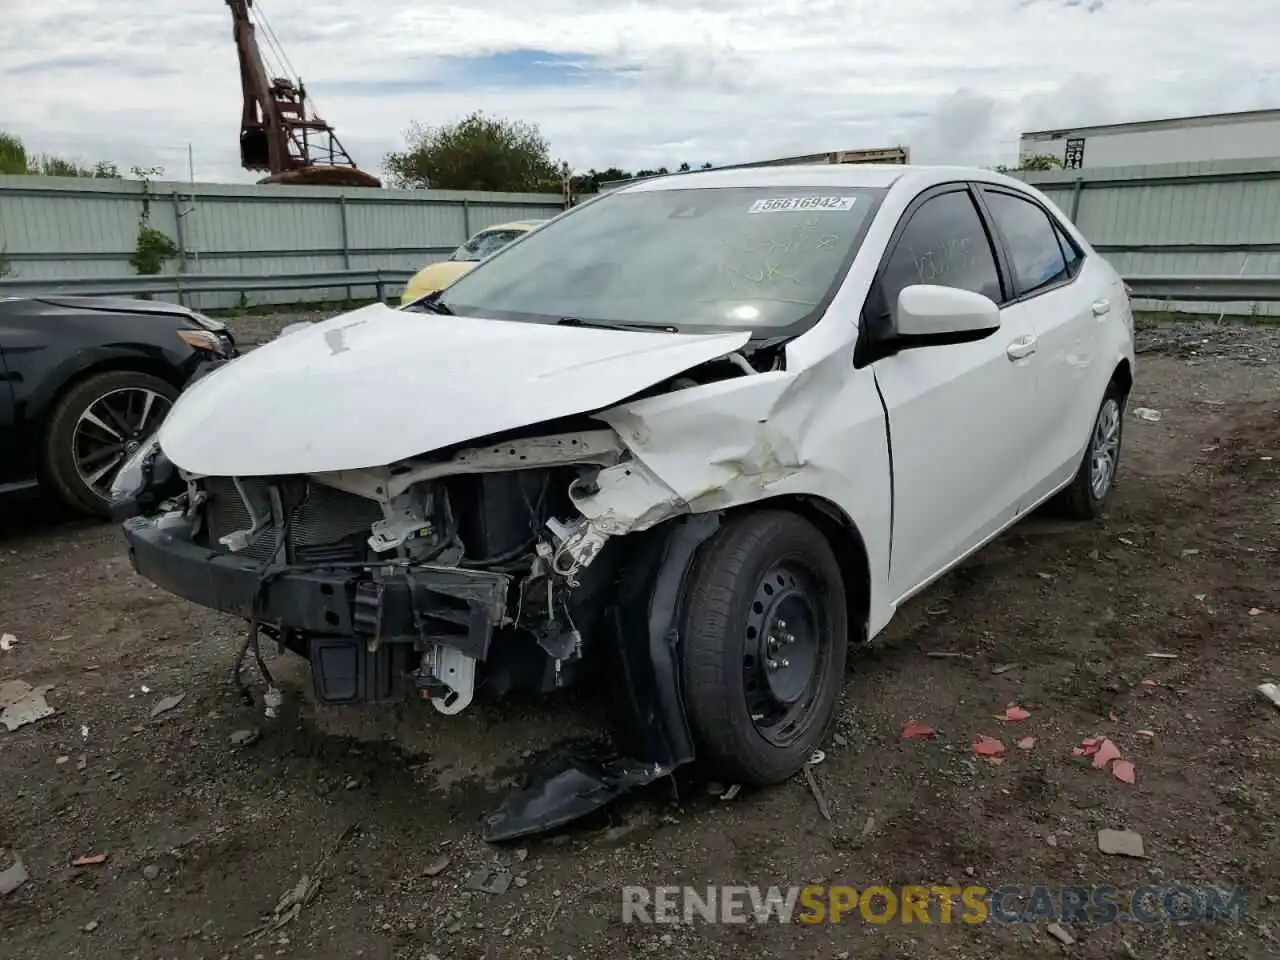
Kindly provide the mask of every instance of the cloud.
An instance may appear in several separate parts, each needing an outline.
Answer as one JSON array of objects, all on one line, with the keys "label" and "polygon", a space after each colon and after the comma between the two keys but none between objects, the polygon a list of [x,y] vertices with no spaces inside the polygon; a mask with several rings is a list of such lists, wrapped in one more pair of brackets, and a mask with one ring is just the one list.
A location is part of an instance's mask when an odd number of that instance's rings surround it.
[{"label": "cloud", "polygon": [[[393,0],[363,6],[342,0],[256,0],[294,69],[300,72],[317,106],[361,165],[374,171],[411,121],[439,125],[477,109],[539,124],[557,155],[577,168],[722,163],[825,150],[906,144],[919,161],[1012,162],[1021,130],[1280,105],[1280,72],[1273,53],[1280,12],[1272,0],[1206,4],[1199,0],[747,0],[473,0],[430,4]],[[1,127],[22,137],[31,150],[137,166],[164,165],[171,175],[185,175],[189,144],[199,179],[253,181],[238,165],[240,86],[229,10],[214,0],[136,0],[128,5],[81,0],[21,4],[8,0],[0,46]],[[281,59],[260,29],[269,61]]]}]

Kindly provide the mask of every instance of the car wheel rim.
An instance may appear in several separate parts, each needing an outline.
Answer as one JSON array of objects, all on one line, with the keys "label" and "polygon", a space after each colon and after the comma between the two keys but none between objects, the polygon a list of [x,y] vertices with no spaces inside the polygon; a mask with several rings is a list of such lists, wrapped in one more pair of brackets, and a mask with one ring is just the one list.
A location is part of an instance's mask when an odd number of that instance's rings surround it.
[{"label": "car wheel rim", "polygon": [[757,584],[748,616],[743,657],[743,681],[749,715],[757,733],[776,746],[786,746],[798,740],[809,727],[818,697],[826,644],[823,618],[813,599],[817,594],[809,573],[791,564],[779,564],[769,569]]},{"label": "car wheel rim", "polygon": [[77,420],[72,441],[73,460],[80,480],[96,495],[107,500],[112,481],[121,466],[157,428],[171,407],[171,401],[156,391],[143,388],[121,388],[103,395],[88,406]]},{"label": "car wheel rim", "polygon": [[1095,499],[1101,500],[1108,491],[1114,478],[1119,451],[1120,439],[1120,413],[1118,401],[1109,398],[1103,405],[1096,420],[1091,447],[1091,471],[1090,476],[1091,490]]}]

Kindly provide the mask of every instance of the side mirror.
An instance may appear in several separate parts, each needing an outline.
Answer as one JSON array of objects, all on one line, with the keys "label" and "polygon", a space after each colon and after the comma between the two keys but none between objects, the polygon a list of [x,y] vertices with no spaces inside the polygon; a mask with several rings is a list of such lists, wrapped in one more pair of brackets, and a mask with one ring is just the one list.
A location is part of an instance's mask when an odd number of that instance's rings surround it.
[{"label": "side mirror", "polygon": [[903,287],[898,296],[895,334],[902,337],[943,337],[992,331],[1000,328],[1000,311],[996,303],[984,295],[952,287],[922,284]]}]

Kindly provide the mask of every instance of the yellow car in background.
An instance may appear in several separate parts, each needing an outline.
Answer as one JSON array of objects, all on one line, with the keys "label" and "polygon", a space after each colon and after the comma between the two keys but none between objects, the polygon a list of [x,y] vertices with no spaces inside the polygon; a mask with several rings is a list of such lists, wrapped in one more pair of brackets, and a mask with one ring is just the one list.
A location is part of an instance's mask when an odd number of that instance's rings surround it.
[{"label": "yellow car in background", "polygon": [[514,240],[544,224],[546,219],[530,219],[486,227],[473,236],[446,260],[428,264],[412,277],[402,293],[401,306],[426,295],[441,290],[474,267],[476,263],[491,255]]}]

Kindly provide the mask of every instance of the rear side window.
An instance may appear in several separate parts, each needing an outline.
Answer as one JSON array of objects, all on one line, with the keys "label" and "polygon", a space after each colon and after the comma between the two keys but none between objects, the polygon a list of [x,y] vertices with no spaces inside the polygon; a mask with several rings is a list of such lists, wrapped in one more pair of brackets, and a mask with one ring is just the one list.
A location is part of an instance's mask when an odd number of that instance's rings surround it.
[{"label": "rear side window", "polygon": [[[994,253],[981,218],[972,198],[967,190],[959,189],[929,198],[911,216],[882,272],[880,287],[883,298],[883,313],[879,324],[868,318],[873,327],[883,325],[885,320],[896,317],[897,299],[902,289],[912,284],[930,284],[954,287],[982,294],[998,303],[1002,300],[1000,278]],[[872,329],[872,336],[889,331]]]},{"label": "rear side window", "polygon": [[1033,202],[1008,193],[985,190],[984,197],[996,228],[1004,240],[1011,260],[1016,296],[1023,296],[1069,279],[1072,274],[1065,259],[1059,231],[1042,208]]},{"label": "rear side window", "polygon": [[1059,223],[1055,221],[1054,225],[1064,258],[1068,275],[1072,277],[1079,273],[1083,260],[1083,256],[1076,244]]}]

